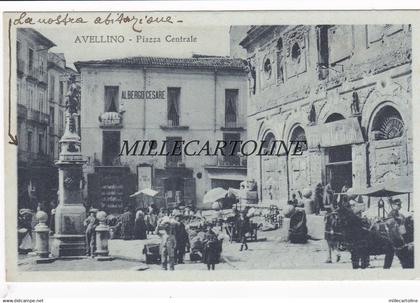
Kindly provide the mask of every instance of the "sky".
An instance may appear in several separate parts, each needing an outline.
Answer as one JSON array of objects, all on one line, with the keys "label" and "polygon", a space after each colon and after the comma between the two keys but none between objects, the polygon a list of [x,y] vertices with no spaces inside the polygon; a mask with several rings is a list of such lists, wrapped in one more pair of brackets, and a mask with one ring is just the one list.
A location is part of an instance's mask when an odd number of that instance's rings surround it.
[{"label": "sky", "polygon": [[[36,27],[35,29],[54,42],[57,46],[50,49],[51,52],[64,53],[66,60],[67,66],[74,68],[73,63],[77,61],[106,59],[111,58],[119,58],[137,56],[182,57],[189,57],[193,54],[220,55],[229,55],[229,26],[198,27],[178,26],[175,32],[174,27],[169,28],[161,27],[149,27],[140,34],[126,28],[89,28],[88,32],[85,28],[66,28],[64,32],[56,27]],[[74,43],[78,38],[83,41],[82,36],[98,36],[99,40],[101,36],[105,36],[123,35],[126,43]],[[168,35],[178,36],[181,35],[187,37],[192,35],[197,37],[197,43],[166,43],[164,38]],[[136,43],[138,34],[145,37],[159,37],[162,43]],[[131,43],[128,39],[132,39]]]}]

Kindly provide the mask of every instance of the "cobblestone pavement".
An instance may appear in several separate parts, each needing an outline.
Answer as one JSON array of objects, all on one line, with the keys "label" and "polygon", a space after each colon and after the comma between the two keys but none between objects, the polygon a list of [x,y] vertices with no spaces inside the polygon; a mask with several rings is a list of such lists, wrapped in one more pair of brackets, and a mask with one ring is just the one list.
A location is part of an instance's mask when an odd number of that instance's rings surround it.
[{"label": "cobblestone pavement", "polygon": [[[331,264],[325,263],[327,255],[327,246],[324,240],[314,241],[310,240],[305,244],[294,244],[278,241],[278,231],[259,232],[259,240],[255,242],[249,242],[249,250],[239,251],[241,243],[231,243],[226,239],[224,240],[222,256],[222,262],[215,267],[220,270],[242,270],[257,269],[261,270],[276,269],[351,269],[350,256],[348,252],[343,252],[339,263],[335,262]],[[160,266],[156,264],[146,265],[144,256],[142,252],[145,243],[159,243],[159,238],[154,235],[150,235],[148,240],[109,240],[109,246],[110,254],[115,260],[100,262],[90,258],[59,260],[49,264],[34,264],[34,256],[19,256],[19,266],[20,270],[39,271],[65,271],[69,270],[80,271],[87,270],[91,271],[98,270],[160,270]],[[185,263],[176,265],[176,270],[207,270],[205,265],[199,262],[190,262],[187,253]],[[371,268],[381,268],[383,264],[383,256],[371,257]],[[393,265],[396,269],[401,265],[395,256]]]}]

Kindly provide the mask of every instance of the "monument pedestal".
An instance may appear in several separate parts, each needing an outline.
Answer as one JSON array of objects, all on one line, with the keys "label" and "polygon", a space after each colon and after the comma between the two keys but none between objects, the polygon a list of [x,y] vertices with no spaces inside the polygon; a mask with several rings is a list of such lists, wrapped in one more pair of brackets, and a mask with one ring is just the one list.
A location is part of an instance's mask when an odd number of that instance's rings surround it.
[{"label": "monument pedestal", "polygon": [[56,220],[55,227],[56,233],[53,237],[51,252],[53,256],[59,257],[66,256],[82,256],[86,254],[86,247],[83,222],[85,218],[85,209],[83,205],[59,205],[56,210]]},{"label": "monument pedestal", "polygon": [[66,119],[65,130],[60,142],[60,150],[59,159],[56,163],[59,170],[59,185],[58,198],[59,204],[56,209],[55,218],[55,234],[52,245],[51,250],[52,255],[56,257],[69,257],[82,256],[86,254],[85,232],[84,221],[86,217],[86,211],[83,203],[82,192],[83,174],[82,167],[85,162],[81,153],[81,144],[77,129],[79,118],[78,110],[80,103],[80,88],[75,82],[75,78],[71,76],[69,81],[72,83],[66,96]]}]

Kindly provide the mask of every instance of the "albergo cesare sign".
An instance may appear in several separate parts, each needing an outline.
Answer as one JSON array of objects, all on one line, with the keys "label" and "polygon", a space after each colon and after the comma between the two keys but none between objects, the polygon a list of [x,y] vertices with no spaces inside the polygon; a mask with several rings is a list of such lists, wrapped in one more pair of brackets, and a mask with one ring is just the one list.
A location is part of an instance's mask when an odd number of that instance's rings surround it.
[{"label": "albergo cesare sign", "polygon": [[124,99],[165,99],[165,90],[123,90],[122,93],[121,98]]}]

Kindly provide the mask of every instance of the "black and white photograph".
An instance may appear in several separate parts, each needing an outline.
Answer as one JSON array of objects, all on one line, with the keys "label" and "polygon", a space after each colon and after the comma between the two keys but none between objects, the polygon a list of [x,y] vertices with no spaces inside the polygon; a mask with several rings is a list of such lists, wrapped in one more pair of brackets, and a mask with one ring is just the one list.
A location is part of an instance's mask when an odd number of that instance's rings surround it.
[{"label": "black and white photograph", "polygon": [[[13,261],[6,267],[16,267],[12,280],[26,274],[41,274],[48,280],[49,274],[93,272],[118,281],[112,272],[136,274],[139,280],[148,275],[180,280],[189,273],[199,274],[258,272],[258,279],[273,278],[270,273],[285,270],[337,277],[342,273],[362,275],[395,272],[401,277],[413,277],[415,265],[414,240],[412,62],[412,23],[352,23],[251,24],[189,25],[187,14],[161,13],[148,16],[144,13],[26,13],[7,14],[10,49],[10,105],[8,146],[13,146],[15,177],[6,179],[6,186],[16,187],[15,195],[7,203],[9,218],[7,252]],[[220,274],[214,280],[225,280]]]}]

